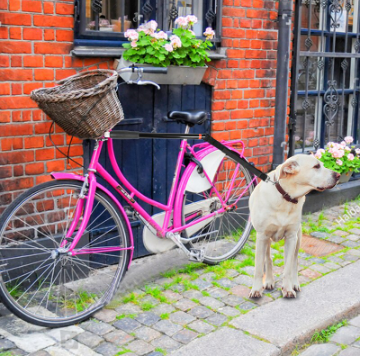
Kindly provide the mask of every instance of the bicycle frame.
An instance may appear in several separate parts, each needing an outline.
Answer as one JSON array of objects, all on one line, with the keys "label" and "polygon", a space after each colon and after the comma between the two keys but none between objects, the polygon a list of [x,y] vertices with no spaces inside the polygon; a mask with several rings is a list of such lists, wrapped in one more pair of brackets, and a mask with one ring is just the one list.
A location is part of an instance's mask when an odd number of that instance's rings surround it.
[{"label": "bicycle frame", "polygon": [[[109,183],[142,218],[146,222],[155,229],[158,237],[164,238],[167,232],[179,233],[185,229],[210,218],[218,215],[229,209],[227,204],[228,198],[223,200],[205,171],[204,174],[214,190],[216,195],[222,204],[221,208],[214,212],[206,215],[185,225],[181,224],[180,217],[182,202],[176,195],[179,189],[183,189],[187,182],[180,180],[180,176],[185,154],[187,149],[194,155],[196,159],[200,160],[208,154],[216,150],[214,146],[207,143],[196,144],[192,148],[184,138],[181,142],[180,150],[178,155],[174,177],[167,204],[166,205],[153,200],[144,195],[140,192],[125,178],[118,165],[115,157],[112,138],[103,138],[96,143],[88,170],[88,174],[85,177],[72,174],[56,173],[52,174],[55,179],[77,179],[84,182],[83,186],[88,187],[88,194],[80,197],[77,203],[74,217],[65,237],[71,239],[71,244],[68,249],[72,255],[95,253],[101,253],[112,252],[122,250],[131,250],[131,256],[129,265],[132,259],[134,246],[130,223],[124,209],[116,198],[106,189],[102,186],[98,184],[95,173],[97,173]],[[84,232],[89,220],[92,210],[95,193],[98,187],[101,189],[113,199],[119,208],[124,217],[130,230],[130,234],[131,246],[124,248],[118,247],[92,248],[81,250],[75,248]],[[135,197],[153,206],[165,211],[165,218],[162,226],[156,223],[148,212],[136,201]],[[107,144],[109,157],[114,171],[122,185],[111,176],[98,161],[105,141]],[[244,145],[242,141],[237,141],[221,142],[235,154],[239,153],[232,146],[233,144],[242,143],[242,154],[244,150]],[[193,162],[188,165],[187,170],[192,171],[197,165]],[[82,214],[83,218],[77,233],[74,235],[77,226]],[[65,247],[68,241],[64,239],[60,247]],[[169,227],[169,224],[173,212],[173,225]],[[194,150],[197,146],[202,149],[197,152]],[[255,175],[249,186],[256,181]],[[84,212],[83,213],[84,203],[86,200]],[[237,173],[240,163],[236,168]]]}]

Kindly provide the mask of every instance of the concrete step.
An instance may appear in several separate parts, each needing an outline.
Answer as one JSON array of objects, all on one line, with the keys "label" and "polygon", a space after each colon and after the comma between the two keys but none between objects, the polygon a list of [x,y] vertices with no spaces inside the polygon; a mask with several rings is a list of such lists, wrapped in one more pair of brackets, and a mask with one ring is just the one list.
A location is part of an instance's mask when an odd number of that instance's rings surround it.
[{"label": "concrete step", "polygon": [[324,329],[330,325],[343,319],[352,317],[359,313],[360,307],[360,262],[358,261],[323,277],[304,287],[295,300],[282,298],[257,308],[231,321],[230,324],[239,330],[228,328],[222,328],[201,338],[197,339],[173,353],[173,355],[217,355],[221,356],[232,355],[289,355],[296,345],[301,345],[309,341],[315,331]]}]

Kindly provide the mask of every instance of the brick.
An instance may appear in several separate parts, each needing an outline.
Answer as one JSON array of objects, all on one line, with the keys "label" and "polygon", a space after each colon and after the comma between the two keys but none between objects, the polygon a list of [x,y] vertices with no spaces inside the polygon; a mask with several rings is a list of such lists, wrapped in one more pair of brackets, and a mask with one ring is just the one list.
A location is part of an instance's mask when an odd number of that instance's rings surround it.
[{"label": "brick", "polygon": [[11,112],[9,111],[0,111],[0,123],[6,123],[10,122],[10,118]]},{"label": "brick", "polygon": [[1,13],[0,16],[0,21],[2,22],[2,26],[5,25],[13,25],[30,26],[31,24],[31,15],[27,14],[15,13]]},{"label": "brick", "polygon": [[36,54],[68,54],[72,48],[72,44],[51,43],[46,43],[40,42],[38,43],[34,43],[34,50]]},{"label": "brick", "polygon": [[57,41],[59,41],[64,42],[62,41],[68,42],[72,42],[74,38],[73,31],[71,30],[56,30],[56,37]]},{"label": "brick", "polygon": [[29,137],[24,139],[24,145],[25,149],[34,148],[42,148],[44,145],[44,137],[40,136],[36,136],[38,137]]},{"label": "brick", "polygon": [[33,175],[40,174],[44,173],[44,163],[33,163],[31,164],[26,164],[25,169],[25,174],[28,175]]},{"label": "brick", "polygon": [[8,8],[8,0],[0,0],[0,9],[3,10],[7,10]]},{"label": "brick", "polygon": [[226,37],[235,38],[244,38],[245,36],[245,30],[241,29],[229,28],[224,28],[222,31],[222,36]]},{"label": "brick", "polygon": [[229,16],[234,18],[235,17],[245,17],[246,13],[246,10],[241,8],[234,8],[224,7],[223,6],[222,11],[223,16]]},{"label": "brick", "polygon": [[[26,178],[13,178],[10,180],[3,181],[0,185],[0,190],[5,191],[11,191],[29,188],[33,186],[34,184],[34,179],[30,177]],[[20,343],[16,344],[19,345],[19,344]]]},{"label": "brick", "polygon": [[28,108],[37,107],[37,105],[27,96],[18,96],[14,97],[3,97],[1,102],[0,100],[0,109],[11,109]]},{"label": "brick", "polygon": [[56,74],[55,78],[56,80],[60,80],[76,74],[77,72],[76,70],[70,69],[65,69],[61,70],[56,70]]},{"label": "brick", "polygon": [[20,10],[20,0],[13,0],[9,2],[9,10],[12,11],[16,11]]},{"label": "brick", "polygon": [[23,31],[23,39],[26,40],[42,40],[42,29],[28,28],[24,28]]},{"label": "brick", "polygon": [[25,94],[29,94],[35,89],[41,88],[43,87],[43,83],[39,82],[32,82],[30,83],[25,83],[23,86],[23,93]]},{"label": "brick", "polygon": [[10,84],[8,83],[0,83],[0,95],[10,95]]},{"label": "brick", "polygon": [[44,40],[47,41],[51,41],[55,40],[55,30],[51,29],[45,29],[44,32]]},{"label": "brick", "polygon": [[23,57],[14,55],[12,56],[11,57],[11,66],[14,67],[22,67],[22,58]]},{"label": "brick", "polygon": [[13,28],[9,28],[9,38],[11,39],[15,39],[20,40],[22,37],[22,29],[19,27],[11,27]]},{"label": "brick", "polygon": [[30,162],[34,160],[34,156],[33,151],[12,151],[14,152],[9,152],[3,153],[0,157],[0,165],[11,164],[23,163]]},{"label": "brick", "polygon": [[31,43],[26,42],[10,41],[3,41],[1,44],[1,50],[3,53],[18,54],[27,53],[31,53],[32,51]]},{"label": "brick", "polygon": [[1,179],[5,178],[8,178],[12,176],[12,167],[10,166],[1,166],[0,169],[0,177]]},{"label": "brick", "polygon": [[44,9],[44,14],[53,14],[54,12],[54,3],[52,2],[45,2],[43,3]]},{"label": "brick", "polygon": [[49,80],[53,80],[54,78],[54,70],[52,69],[35,69],[34,72],[35,80],[40,81]]},{"label": "brick", "polygon": [[62,17],[43,15],[34,15],[33,18],[33,25],[36,26],[47,27],[68,28],[73,28],[73,24],[74,20],[73,17]]},{"label": "brick", "polygon": [[54,148],[52,149],[44,149],[36,150],[35,153],[35,157],[36,161],[41,161],[53,159],[55,158],[55,152]]},{"label": "brick", "polygon": [[22,10],[25,12],[37,12],[41,13],[42,11],[42,5],[41,1],[29,0],[23,0],[22,3]]},{"label": "brick", "polygon": [[45,56],[45,67],[51,67],[55,68],[56,67],[63,67],[63,57],[61,56]]},{"label": "brick", "polygon": [[72,4],[57,3],[56,6],[56,12],[57,14],[66,15],[73,15],[74,13],[74,5]]},{"label": "brick", "polygon": [[43,56],[24,56],[23,61],[23,65],[26,67],[43,67]]},{"label": "brick", "polygon": [[9,56],[0,56],[0,67],[9,67],[10,62],[9,60]]}]

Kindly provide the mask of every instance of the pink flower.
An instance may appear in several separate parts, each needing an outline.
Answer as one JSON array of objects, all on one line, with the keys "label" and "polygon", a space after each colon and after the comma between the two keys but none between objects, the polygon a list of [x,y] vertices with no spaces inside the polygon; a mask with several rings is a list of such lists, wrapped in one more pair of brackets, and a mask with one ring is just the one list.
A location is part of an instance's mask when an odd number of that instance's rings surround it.
[{"label": "pink flower", "polygon": [[336,163],[341,166],[343,163],[339,158],[337,161],[336,159]]},{"label": "pink flower", "polygon": [[353,137],[352,136],[348,136],[344,138],[344,141],[348,144],[352,143],[353,141]]},{"label": "pink flower", "polygon": [[316,158],[319,159],[321,158],[323,153],[325,153],[325,150],[323,149],[318,149],[315,155]]},{"label": "pink flower", "polygon": [[334,158],[342,158],[344,155],[344,151],[342,150],[334,150],[332,154]]},{"label": "pink flower", "polygon": [[169,52],[172,52],[173,50],[173,46],[171,44],[167,44],[163,47]]},{"label": "pink flower", "polygon": [[136,30],[132,29],[128,29],[124,34],[124,36],[130,40],[131,41],[137,41],[139,37],[139,35]]},{"label": "pink flower", "polygon": [[157,32],[152,35],[154,37],[157,39],[161,39],[166,40],[168,39],[168,35],[163,31],[159,31],[161,32]]},{"label": "pink flower", "polygon": [[195,36],[196,36],[195,32],[193,30],[189,29],[188,31],[190,32]]},{"label": "pink flower", "polygon": [[150,33],[151,33],[155,32],[158,26],[157,22],[153,20],[146,22],[145,25],[146,29],[148,29]]},{"label": "pink flower", "polygon": [[360,149],[358,148],[356,149],[355,150],[356,154],[360,154]]},{"label": "pink flower", "polygon": [[342,140],[341,145],[345,147],[346,146],[346,142],[344,140],[343,142]]},{"label": "pink flower", "polygon": [[211,29],[213,28],[209,27],[208,27],[203,34],[206,36],[207,40],[208,40],[212,39],[215,35],[215,31]]},{"label": "pink flower", "polygon": [[187,28],[188,26],[188,21],[187,17],[179,17],[174,21],[175,25],[179,25],[182,28]]},{"label": "pink flower", "polygon": [[351,162],[354,158],[354,155],[350,153],[350,155],[349,153],[347,157]]},{"label": "pink flower", "polygon": [[131,43],[131,47],[134,48],[138,47],[137,46],[137,42],[133,41]]},{"label": "pink flower", "polygon": [[193,15],[188,15],[186,18],[186,19],[188,22],[189,23],[192,25],[197,23],[198,21],[197,17]]},{"label": "pink flower", "polygon": [[182,47],[182,45],[181,41],[179,37],[175,35],[173,35],[170,37],[171,45],[172,45],[174,49]]}]

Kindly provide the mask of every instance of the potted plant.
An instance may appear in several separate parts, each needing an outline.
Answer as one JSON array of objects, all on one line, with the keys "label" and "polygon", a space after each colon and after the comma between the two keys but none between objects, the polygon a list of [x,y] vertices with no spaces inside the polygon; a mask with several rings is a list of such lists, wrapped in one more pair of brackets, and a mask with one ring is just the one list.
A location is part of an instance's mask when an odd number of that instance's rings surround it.
[{"label": "potted plant", "polygon": [[325,167],[341,174],[340,178],[339,183],[343,183],[348,182],[353,172],[359,172],[360,164],[360,149],[353,145],[351,145],[354,139],[350,136],[348,136],[340,143],[330,142],[326,145],[325,149],[318,149],[314,156],[322,162],[323,162]]},{"label": "potted plant", "polygon": [[[179,26],[170,33],[166,33],[158,29],[156,21],[152,20],[138,27],[138,29],[130,29],[125,32],[125,36],[131,42],[122,44],[125,50],[117,68],[127,67],[133,64],[141,66],[150,66],[167,67],[168,71],[167,75],[157,74],[143,74],[143,79],[153,81],[160,84],[200,84],[207,67],[205,62],[210,61],[207,54],[207,50],[211,48],[212,44],[210,40],[214,37],[215,33],[211,28],[207,28],[203,35],[207,36],[205,41],[196,38],[195,34],[190,28],[198,21],[196,16],[192,15],[184,17],[180,17],[175,20],[175,24]],[[127,81],[135,79],[135,74],[122,74],[123,79]]]}]

